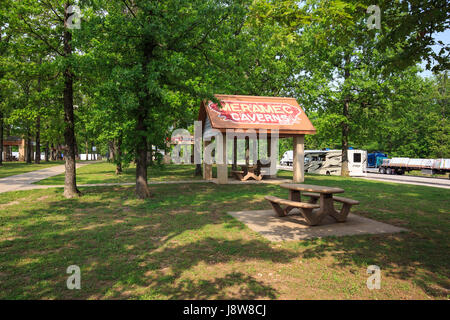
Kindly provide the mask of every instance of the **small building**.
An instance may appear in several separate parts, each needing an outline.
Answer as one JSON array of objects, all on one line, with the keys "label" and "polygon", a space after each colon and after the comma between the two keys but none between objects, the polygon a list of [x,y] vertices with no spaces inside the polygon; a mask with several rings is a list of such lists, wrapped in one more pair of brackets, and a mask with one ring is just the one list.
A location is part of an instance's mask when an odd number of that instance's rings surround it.
[{"label": "small building", "polygon": [[[228,170],[226,134],[227,129],[237,129],[243,132],[256,131],[257,140],[260,140],[260,130],[266,130],[267,146],[267,155],[271,156],[272,137],[277,131],[280,138],[292,137],[294,146],[293,177],[293,182],[304,182],[304,134],[315,134],[316,130],[302,109],[294,98],[278,97],[269,97],[234,95],[214,95],[220,103],[211,101],[203,101],[200,107],[198,119],[202,122],[204,150],[209,143],[209,133],[215,129],[220,131],[224,138],[222,155],[224,156],[222,163],[217,165],[217,175],[218,183],[228,183]],[[203,163],[203,174],[205,179],[212,179],[212,165]],[[233,150],[233,166],[236,166],[237,140],[234,137]],[[246,161],[248,164],[248,150],[246,150]],[[276,166],[276,163],[270,163],[270,166]],[[248,141],[248,137],[244,138]]]},{"label": "small building", "polygon": [[[25,159],[26,142],[23,138],[19,137],[11,136],[3,139],[3,154],[1,155],[3,160],[6,161],[11,161],[15,160],[24,161]],[[12,147],[17,145],[18,149],[18,158],[13,155]]]}]

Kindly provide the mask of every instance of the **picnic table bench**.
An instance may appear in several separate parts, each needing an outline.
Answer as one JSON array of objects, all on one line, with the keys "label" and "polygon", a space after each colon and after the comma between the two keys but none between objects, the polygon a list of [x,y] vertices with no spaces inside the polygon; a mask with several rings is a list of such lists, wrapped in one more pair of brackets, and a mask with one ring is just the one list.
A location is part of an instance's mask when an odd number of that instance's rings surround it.
[{"label": "picnic table bench", "polygon": [[[359,201],[348,198],[336,196],[333,196],[333,201],[338,202],[343,204],[343,205],[340,211],[337,214],[334,212],[330,214],[339,222],[345,222],[352,206],[354,205],[358,205]],[[310,197],[310,199],[309,203],[317,203],[318,199],[320,198],[320,194],[316,193],[310,193],[306,192],[302,195]]]},{"label": "picnic table bench", "polygon": [[244,165],[240,165],[240,166],[242,170],[233,170],[231,171],[239,180],[244,181],[248,180],[248,179],[252,178],[258,181],[262,180],[263,176],[261,175],[259,166],[255,165],[251,166]]},{"label": "picnic table bench", "polygon": [[[269,201],[278,216],[286,216],[289,212],[295,208],[299,209],[301,214],[309,225],[316,225],[320,223],[326,215],[331,215],[337,222],[345,222],[352,206],[359,204],[359,201],[342,197],[332,196],[337,193],[342,193],[345,191],[340,188],[319,186],[303,184],[282,184],[279,186],[289,190],[289,200],[279,198],[271,196],[266,196],[265,199]],[[301,191],[308,191],[302,194],[311,198],[308,202],[301,202]],[[342,203],[344,204],[340,211],[335,210],[334,205],[334,201]],[[287,205],[284,209],[279,205]]]},{"label": "picnic table bench", "polygon": [[[301,208],[309,214],[314,208],[319,208],[320,206],[321,205],[311,203],[301,202],[289,200],[284,199],[273,196],[265,196],[266,200],[270,201],[271,204],[276,213],[281,217],[285,216],[294,208]],[[279,205],[285,205],[288,206],[284,209]]]}]

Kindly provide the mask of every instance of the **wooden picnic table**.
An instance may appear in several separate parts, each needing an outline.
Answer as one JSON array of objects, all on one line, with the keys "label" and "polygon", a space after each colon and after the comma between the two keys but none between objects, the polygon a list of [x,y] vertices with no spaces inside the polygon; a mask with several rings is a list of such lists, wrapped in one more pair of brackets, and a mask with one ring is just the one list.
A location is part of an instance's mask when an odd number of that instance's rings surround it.
[{"label": "wooden picnic table", "polygon": [[[319,202],[320,207],[312,210],[301,210],[302,214],[310,225],[315,225],[321,222],[325,216],[330,215],[334,217],[338,221],[345,221],[347,216],[348,212],[344,215],[344,213],[336,211],[334,207],[334,203],[333,194],[342,193],[345,191],[341,188],[311,185],[305,184],[294,184],[286,183],[279,186],[289,190],[289,200],[297,202],[301,202],[301,192],[313,192],[318,194]],[[284,212],[288,212],[294,208],[294,206],[289,206]],[[311,198],[310,203],[315,203],[318,199]],[[307,195],[311,197],[311,194]]]},{"label": "wooden picnic table", "polygon": [[258,172],[259,170],[258,166],[256,165],[248,165],[250,166],[244,165],[240,165],[241,169],[241,171],[232,171],[233,175],[234,173],[238,179],[242,181],[245,181],[251,178],[255,179],[255,180],[259,181],[262,179],[262,175]]},{"label": "wooden picnic table", "polygon": [[253,172],[257,169],[257,165],[248,165],[248,166],[244,164],[245,165],[238,165],[240,166],[242,170],[247,171]]},{"label": "wooden picnic table", "polygon": [[280,185],[280,187],[285,188],[291,190],[295,192],[305,191],[310,192],[314,192],[328,194],[341,193],[345,192],[344,189],[333,187],[320,186],[304,184],[298,184],[284,183]]}]

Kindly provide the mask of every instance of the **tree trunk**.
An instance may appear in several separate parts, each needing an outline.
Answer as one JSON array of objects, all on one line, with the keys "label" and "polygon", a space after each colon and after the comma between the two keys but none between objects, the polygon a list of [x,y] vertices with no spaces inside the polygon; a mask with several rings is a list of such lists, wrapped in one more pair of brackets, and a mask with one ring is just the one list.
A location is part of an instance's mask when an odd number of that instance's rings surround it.
[{"label": "tree trunk", "polygon": [[117,141],[115,139],[115,145],[114,149],[116,150],[115,155],[116,158],[114,160],[116,164],[116,175],[122,174],[122,152],[121,148],[122,142],[122,138],[120,135]]},{"label": "tree trunk", "polygon": [[146,113],[147,111],[140,108],[138,117],[137,126],[137,131],[140,135],[137,140],[136,153],[136,194],[138,198],[143,199],[150,197],[150,193],[147,182],[147,140],[145,134],[146,129],[145,122]]},{"label": "tree trunk", "polygon": [[109,148],[108,161],[111,161],[111,159],[114,163],[115,159],[115,153],[114,146],[115,142],[114,140],[112,141],[110,140],[108,144],[109,144]]},{"label": "tree trunk", "polygon": [[85,141],[85,147],[86,161],[90,159],[88,159],[89,153],[89,144],[87,138]]},{"label": "tree trunk", "polygon": [[[40,140],[41,121],[40,112],[40,106],[41,108],[40,101],[38,103],[38,114],[36,118],[36,133],[35,142],[36,146],[35,151],[35,163],[38,164],[40,163],[40,155],[41,151]],[[41,91],[41,81],[40,76],[37,81],[37,91],[39,95]],[[41,58],[39,64],[41,64],[42,63],[42,59]]]},{"label": "tree trunk", "polygon": [[27,139],[26,162],[27,164],[31,164],[32,162],[32,148],[31,133],[29,127],[27,130]]},{"label": "tree trunk", "polygon": [[[148,113],[148,106],[150,98],[148,92],[148,88],[142,85],[143,95],[139,99],[139,106],[137,112],[136,131],[137,135],[136,144],[136,194],[138,198],[143,199],[150,197],[150,191],[147,182],[147,139],[146,135],[147,131],[146,121]],[[151,58],[154,45],[150,41],[146,41],[142,49],[144,54],[143,67],[144,72],[148,72],[147,67]]]},{"label": "tree trunk", "polygon": [[48,162],[49,160],[49,144],[50,143],[46,142],[45,149],[45,162]]},{"label": "tree trunk", "polygon": [[40,163],[41,148],[40,147],[40,123],[41,119],[39,114],[36,119],[36,138],[35,159],[35,163],[38,164]]},{"label": "tree trunk", "polygon": [[4,112],[0,111],[0,166],[4,165],[3,164],[3,153],[4,149],[3,147],[4,139],[4,128],[3,113]]},{"label": "tree trunk", "polygon": [[[345,117],[345,121],[342,124],[342,157],[341,176],[349,176],[348,159],[348,151],[349,145],[348,147],[349,125],[348,123],[349,119],[349,113],[350,95],[346,94],[343,105],[343,116]],[[350,77],[350,54],[346,52],[344,59],[345,63],[344,68],[344,85],[346,81],[347,82]]]},{"label": "tree trunk", "polygon": [[[347,122],[342,123],[342,161],[341,172],[341,176],[349,176],[348,159],[348,139],[349,127]],[[349,101],[345,98],[343,110],[343,114],[348,120]]]},{"label": "tree trunk", "polygon": [[52,161],[55,161],[56,159],[56,157],[54,145],[52,142],[51,148],[51,152],[50,156]]},{"label": "tree trunk", "polygon": [[[64,135],[66,148],[65,153],[65,175],[64,196],[67,198],[72,198],[80,195],[80,191],[77,189],[76,180],[75,142],[75,124],[73,104],[73,75],[70,66],[66,66],[64,73],[64,114],[65,128]],[[68,9],[70,3],[66,2],[64,6],[65,11],[64,12],[64,51],[67,62],[72,54],[71,40],[72,36],[68,28],[68,20],[69,16]]]}]

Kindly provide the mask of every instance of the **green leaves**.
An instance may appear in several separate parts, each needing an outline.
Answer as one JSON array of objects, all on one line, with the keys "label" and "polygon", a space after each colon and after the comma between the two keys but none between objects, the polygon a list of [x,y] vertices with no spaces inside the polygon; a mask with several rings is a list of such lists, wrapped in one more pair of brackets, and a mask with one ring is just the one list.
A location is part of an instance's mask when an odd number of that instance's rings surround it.
[{"label": "green leaves", "polygon": [[[378,3],[382,12],[382,30],[369,30],[366,25],[368,15],[365,11],[372,1],[335,0],[279,1],[257,0],[191,0],[136,1],[108,0],[79,1],[83,16],[80,29],[71,29],[73,54],[64,55],[62,44],[64,0],[22,1],[3,0],[0,6],[0,107],[20,134],[39,113],[42,117],[43,138],[61,142],[63,123],[62,107],[63,71],[69,67],[75,77],[74,94],[79,145],[87,139],[106,146],[110,140],[123,136],[122,148],[130,160],[134,157],[138,138],[144,135],[150,144],[164,146],[164,140],[174,127],[187,127],[196,119],[200,102],[216,93],[287,96],[294,96],[302,104],[318,130],[318,134],[307,138],[309,147],[340,147],[343,123],[349,124],[349,143],[355,146],[376,145],[390,152],[395,150],[409,154],[449,154],[441,145],[448,144],[448,93],[442,94],[444,80],[423,81],[415,76],[416,70],[408,68],[427,55],[440,62],[436,70],[446,67],[448,60],[445,45],[438,54],[430,55],[431,40],[428,34],[448,28],[440,2],[386,0]],[[136,131],[137,114],[144,114],[146,130]],[[343,103],[349,100],[348,116],[343,114]]]}]

